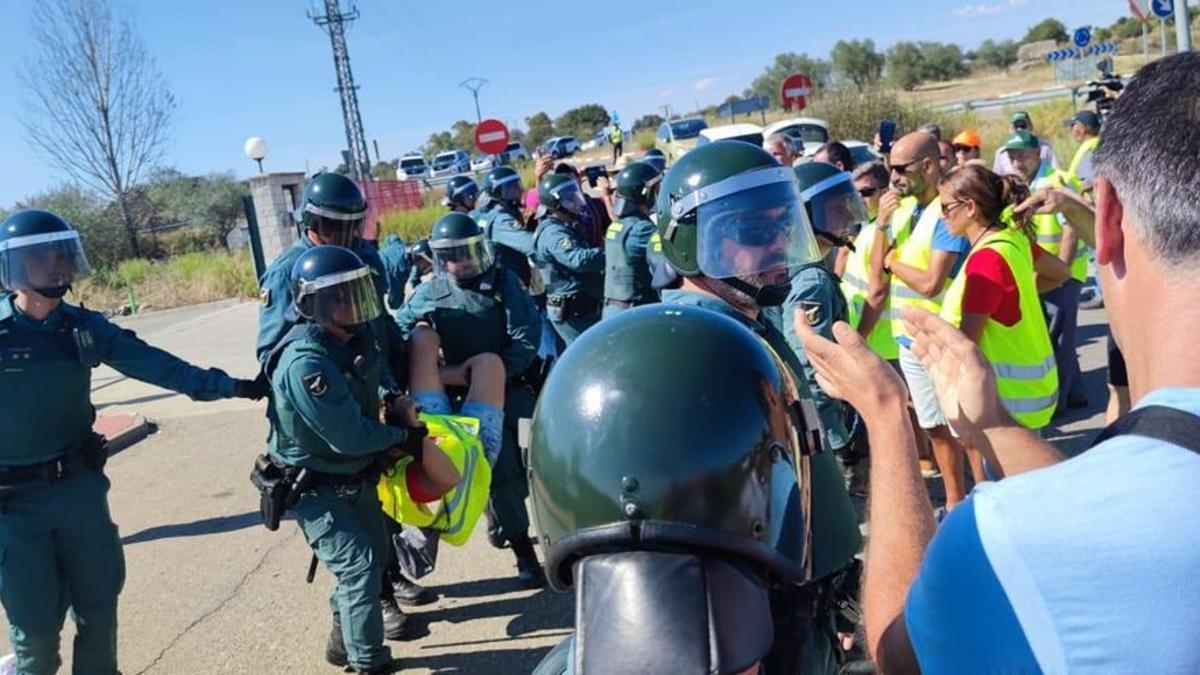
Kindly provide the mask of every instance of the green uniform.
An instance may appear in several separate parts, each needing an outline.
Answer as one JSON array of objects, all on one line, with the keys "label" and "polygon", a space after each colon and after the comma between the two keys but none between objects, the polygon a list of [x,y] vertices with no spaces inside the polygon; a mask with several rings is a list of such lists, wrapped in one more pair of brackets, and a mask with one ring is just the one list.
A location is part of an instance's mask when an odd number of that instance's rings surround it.
[{"label": "green uniform", "polygon": [[[420,321],[429,322],[438,333],[447,364],[459,364],[480,353],[495,353],[502,359],[508,378],[500,452],[494,463],[492,478],[492,507],[503,538],[507,540],[527,533],[529,522],[525,506],[528,490],[517,442],[517,420],[533,415],[534,395],[522,378],[534,362],[541,338],[542,322],[533,301],[512,272],[497,264],[476,279],[458,283],[440,277],[420,286],[396,315],[396,322],[406,337]],[[448,399],[412,392],[427,411],[448,413]],[[464,414],[471,412],[468,406],[463,407]]]},{"label": "green uniform", "polygon": [[[59,636],[68,607],[77,625],[74,653],[74,673],[112,673],[116,671],[117,600],[125,575],[122,546],[106,501],[110,484],[102,471],[73,464],[61,479],[5,490],[0,521],[0,592],[20,673],[53,673],[60,667]],[[0,424],[5,430],[0,449],[0,470],[6,485],[20,468],[77,455],[91,438],[95,411],[90,399],[91,369],[103,363],[128,376],[204,400],[233,397],[236,381],[218,369],[200,369],[148,344],[95,312],[64,304],[39,323],[16,309],[13,295],[0,298]]]},{"label": "green uniform", "polygon": [[378,422],[380,379],[387,370],[385,359],[369,330],[360,330],[352,341],[343,344],[313,324],[303,323],[294,326],[269,355],[267,366],[273,391],[269,413],[272,428],[267,451],[277,463],[310,469],[319,478],[301,494],[292,512],[314,553],[337,580],[331,600],[332,610],[340,616],[342,633],[351,665],[362,670],[391,662],[390,652],[383,644],[383,622],[379,596],[382,580],[382,567],[388,556],[386,528],[371,467],[379,453],[404,441],[405,431]]},{"label": "green uniform", "polygon": [[413,282],[414,287],[419,281],[418,269],[413,264],[406,244],[397,235],[389,235],[384,246],[380,248],[378,256],[382,265],[383,275],[386,285],[386,291],[385,298],[387,307],[393,309],[399,308],[404,302],[407,283]]},{"label": "green uniform", "polygon": [[540,223],[534,235],[534,261],[545,283],[546,288],[548,317],[555,330],[568,346],[585,330],[599,320],[604,287],[605,252],[603,248],[589,246],[577,229],[553,216],[546,216]]},{"label": "green uniform", "polygon": [[[836,459],[830,452],[821,452],[811,458],[812,512],[811,516],[813,579],[828,579],[851,565],[862,546],[862,537],[857,525],[855,513]],[[764,339],[786,363],[801,389],[800,398],[812,398],[807,386],[802,386],[804,369],[799,357],[789,346],[784,335],[768,322],[752,320],[719,298],[690,290],[676,289],[663,291],[663,303],[700,307],[728,316],[742,323]],[[803,641],[803,663],[798,673],[837,673],[838,666],[829,635],[833,634],[833,614],[829,614],[816,619]],[[776,634],[776,644],[788,645],[786,638]]]},{"label": "green uniform", "polygon": [[607,230],[605,240],[605,251],[606,267],[604,281],[605,303],[602,316],[608,317],[628,308],[657,301],[658,297],[651,284],[652,277],[648,254],[649,243],[656,230],[656,224],[648,218],[639,214],[627,216],[611,224]]},{"label": "green uniform", "polygon": [[529,258],[534,252],[533,233],[526,229],[520,219],[519,214],[514,207],[498,203],[491,206],[485,217],[477,219],[489,240],[493,243],[497,259],[508,269],[514,272],[525,287],[529,287],[531,279],[531,270]]}]

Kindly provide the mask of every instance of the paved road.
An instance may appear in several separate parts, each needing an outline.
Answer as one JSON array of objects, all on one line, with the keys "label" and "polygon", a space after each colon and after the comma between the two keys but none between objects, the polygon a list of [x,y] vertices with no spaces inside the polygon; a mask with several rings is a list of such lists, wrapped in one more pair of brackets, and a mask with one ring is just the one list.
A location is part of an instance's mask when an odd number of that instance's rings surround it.
[{"label": "paved road", "polygon": [[[108,470],[113,482],[111,507],[125,544],[128,576],[121,602],[120,660],[125,675],[181,673],[333,673],[321,656],[329,625],[328,595],[332,579],[321,571],[312,587],[303,582],[310,553],[294,524],[286,522],[277,533],[268,532],[257,523],[256,498],[247,478],[254,456],[262,450],[267,431],[261,404],[243,401],[198,403],[100,368],[93,378],[93,400],[106,412],[134,410],[157,424],[157,433],[113,457]],[[415,612],[428,627],[428,635],[415,642],[391,644],[406,672],[527,673],[569,631],[572,598],[547,591],[518,591],[511,554],[493,549],[478,535],[462,549],[443,546],[438,569],[427,581],[440,595],[440,602]],[[244,376],[254,370],[253,341],[256,329],[256,305],[230,301],[157,313],[121,321],[151,342],[203,365],[213,365]],[[1100,425],[1105,341],[1102,312],[1086,312],[1082,318],[1083,357],[1093,408],[1051,431],[1071,449],[1081,448]],[[64,637],[64,657],[69,669],[72,631],[69,620]],[[0,632],[0,653],[8,651],[7,630]]]}]

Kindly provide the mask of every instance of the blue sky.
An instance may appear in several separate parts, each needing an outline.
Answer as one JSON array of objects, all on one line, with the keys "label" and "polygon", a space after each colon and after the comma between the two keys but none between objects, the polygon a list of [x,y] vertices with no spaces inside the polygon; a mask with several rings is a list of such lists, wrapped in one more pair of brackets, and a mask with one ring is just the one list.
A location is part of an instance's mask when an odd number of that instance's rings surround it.
[{"label": "blue sky", "polygon": [[[554,116],[580,103],[599,102],[628,121],[668,103],[682,111],[741,92],[778,52],[795,51],[825,58],[837,39],[872,38],[881,49],[901,40],[949,40],[970,48],[987,38],[1020,38],[1031,24],[1052,15],[1072,27],[1088,24],[1107,25],[1129,10],[1125,0],[862,0],[856,1],[766,0],[739,3],[728,0],[568,2],[415,2],[408,0],[358,0],[362,18],[351,27],[348,40],[366,133],[388,159],[422,144],[430,134],[475,115],[471,96],[457,84],[470,75],[490,80],[479,94],[483,115],[515,123],[542,109]],[[245,137],[260,134],[270,143],[267,170],[299,170],[337,164],[344,139],[329,40],[306,18],[307,0],[110,0],[119,11],[129,11],[180,104],[165,162],[191,174],[231,169],[241,178],[254,171],[241,149]],[[0,204],[5,205],[62,181],[25,142],[15,114],[0,114]],[[6,0],[5,37],[0,43],[0,99],[16,110],[25,98],[17,78],[18,66],[34,48],[27,29],[35,0]]]}]

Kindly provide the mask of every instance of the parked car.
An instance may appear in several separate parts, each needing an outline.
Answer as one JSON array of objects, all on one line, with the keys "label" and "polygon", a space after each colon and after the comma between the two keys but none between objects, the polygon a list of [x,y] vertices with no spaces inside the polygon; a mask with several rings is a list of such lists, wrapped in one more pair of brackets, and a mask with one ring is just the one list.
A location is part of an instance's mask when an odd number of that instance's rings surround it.
[{"label": "parked car", "polygon": [[718,140],[736,140],[752,144],[758,147],[762,147],[764,138],[762,126],[749,123],[738,123],[702,129],[696,140],[696,147]]},{"label": "parked car", "polygon": [[580,150],[580,144],[576,137],[572,136],[563,136],[561,137],[553,137],[544,142],[540,150],[542,155],[548,155],[554,159],[561,159],[572,155]]},{"label": "parked car", "polygon": [[480,172],[488,171],[496,165],[495,162],[494,156],[490,155],[476,155],[470,162],[471,171]]},{"label": "parked car", "polygon": [[[854,168],[867,163],[875,161],[880,161],[882,158],[871,146],[864,142],[853,140],[840,141],[849,149],[854,164]],[[812,157],[815,152],[809,153],[796,160],[795,165],[812,161]]]},{"label": "parked car", "polygon": [[397,178],[401,180],[424,180],[430,178],[430,169],[423,155],[414,154],[404,156],[400,160],[397,172]]},{"label": "parked car", "polygon": [[696,145],[700,133],[708,126],[705,120],[697,117],[672,120],[661,124],[656,135],[656,147],[664,152],[667,157],[668,163],[672,163]]},{"label": "parked car", "polygon": [[822,145],[829,141],[828,123],[824,120],[813,118],[801,118],[788,119],[773,123],[765,127],[762,131],[764,138],[768,138],[776,133],[782,132],[791,137],[796,144],[797,151],[805,155],[811,155]]},{"label": "parked car", "polygon": [[448,178],[470,171],[470,157],[464,150],[457,149],[440,153],[433,158],[431,178],[436,179]]},{"label": "parked car", "polygon": [[529,154],[521,142],[510,142],[501,154],[501,159],[502,163],[508,164],[522,159],[529,160]]}]

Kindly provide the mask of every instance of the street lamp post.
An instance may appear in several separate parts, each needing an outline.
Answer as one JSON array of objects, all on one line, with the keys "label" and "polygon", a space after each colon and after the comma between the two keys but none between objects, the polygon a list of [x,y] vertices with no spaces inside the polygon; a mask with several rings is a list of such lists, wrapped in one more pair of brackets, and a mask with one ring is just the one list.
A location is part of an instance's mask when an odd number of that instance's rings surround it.
[{"label": "street lamp post", "polygon": [[265,140],[260,137],[255,136],[247,139],[244,144],[244,152],[247,157],[255,161],[258,167],[259,173],[263,173],[262,160],[266,158],[268,150]]}]

